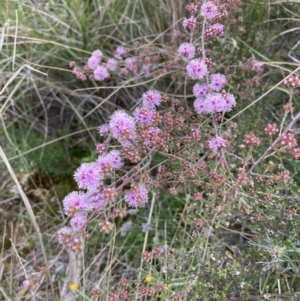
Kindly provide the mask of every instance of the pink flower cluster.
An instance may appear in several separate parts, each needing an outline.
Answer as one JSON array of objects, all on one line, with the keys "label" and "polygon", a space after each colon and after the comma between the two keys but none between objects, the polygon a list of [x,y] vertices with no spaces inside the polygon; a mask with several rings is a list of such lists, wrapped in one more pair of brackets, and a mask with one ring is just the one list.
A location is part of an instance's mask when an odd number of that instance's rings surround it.
[{"label": "pink flower cluster", "polygon": [[192,32],[196,31],[197,27],[197,19],[193,16],[192,16],[187,19],[186,17],[183,22],[183,27],[190,30]]},{"label": "pink flower cluster", "polygon": [[123,110],[118,110],[111,116],[109,124],[109,128],[114,138],[115,138],[121,142],[121,144],[126,145],[130,145],[132,140],[136,139],[136,131],[135,122],[133,118]]},{"label": "pink flower cluster", "polygon": [[207,71],[207,66],[203,60],[197,59],[193,59],[195,60],[190,61],[186,68],[188,76],[192,79],[201,79],[207,74],[208,70]]},{"label": "pink flower cluster", "polygon": [[125,194],[125,199],[128,204],[133,207],[141,207],[145,205],[147,203],[148,199],[148,191],[144,185],[142,184],[136,184],[132,185],[130,190]]},{"label": "pink flower cluster", "polygon": [[295,87],[300,87],[300,77],[298,75],[294,74],[290,76],[285,80],[284,79],[284,84],[288,86],[288,87],[297,88]]},{"label": "pink flower cluster", "polygon": [[186,42],[186,43],[181,44],[178,49],[178,53],[183,60],[187,61],[193,58],[194,58],[195,54],[195,46],[193,44],[189,43]]},{"label": "pink flower cluster", "polygon": [[210,148],[215,152],[220,149],[227,147],[227,143],[229,143],[225,139],[219,136],[216,136],[216,137],[212,139],[209,143]]},{"label": "pink flower cluster", "polygon": [[220,112],[224,111],[225,112],[231,111],[231,110],[235,105],[236,104],[234,96],[231,94],[221,92],[223,93],[209,93],[204,97],[199,97],[195,100],[194,105],[195,111],[199,114],[203,114]]},{"label": "pink flower cluster", "polygon": [[293,134],[289,133],[285,133],[287,134],[283,134],[281,138],[281,144],[285,146],[291,147],[295,147],[297,146],[297,142]]},{"label": "pink flower cluster", "polygon": [[[112,177],[113,170],[122,168],[124,164],[119,150],[112,150],[106,153],[106,147],[105,143],[98,143],[96,146],[99,156],[94,162],[88,163],[84,163],[74,172],[74,178],[78,186],[83,191],[73,191],[64,198],[63,202],[65,214],[70,217],[70,227],[64,227],[59,231],[58,236],[60,243],[68,245],[70,249],[76,252],[82,249],[82,241],[76,237],[77,232],[84,230],[88,221],[89,214],[93,211],[99,212],[108,202],[113,202],[120,191],[117,188],[105,185],[105,178]],[[134,118],[123,110],[118,110],[113,113],[108,123],[99,127],[99,132],[100,136],[106,136],[110,134],[122,144],[123,150],[131,146],[136,142],[137,134],[136,123],[139,122],[144,131],[144,144],[151,145],[161,131],[153,126],[149,125],[155,113],[155,107],[159,105],[162,97],[156,90],[149,90],[143,94],[143,106],[136,109],[133,114]],[[130,190],[125,193],[125,200],[129,206],[136,207],[144,206],[148,200],[148,189],[141,183],[132,185]],[[101,231],[107,233],[111,228],[111,222],[101,222],[99,225]]]},{"label": "pink flower cluster", "polygon": [[117,47],[116,51],[115,49],[114,57],[118,59],[122,59],[122,56],[125,55],[126,52],[124,47],[120,46],[118,47]]},{"label": "pink flower cluster", "polygon": [[248,134],[247,133],[244,137],[244,140],[243,141],[247,144],[257,146],[261,145],[260,144],[260,139],[252,132]]},{"label": "pink flower cluster", "polygon": [[205,30],[204,34],[205,38],[220,37],[224,35],[224,26],[222,24],[216,23],[217,24],[210,25],[205,28]]},{"label": "pink flower cluster", "polygon": [[211,1],[206,1],[201,7],[201,15],[206,18],[208,19],[212,19],[213,18],[217,15],[218,11],[218,7]]},{"label": "pink flower cluster", "polygon": [[149,90],[149,91],[143,94],[143,107],[150,109],[153,109],[154,107],[159,105],[161,101],[161,96],[158,92],[153,90]]},{"label": "pink flower cluster", "polygon": [[98,66],[101,61],[103,54],[101,50],[95,50],[92,54],[90,58],[88,60],[87,64],[90,69],[94,70]]},{"label": "pink flower cluster", "polygon": [[265,127],[265,131],[268,135],[272,135],[276,133],[277,131],[278,133],[278,129],[276,125],[277,124],[267,124],[266,129]]}]

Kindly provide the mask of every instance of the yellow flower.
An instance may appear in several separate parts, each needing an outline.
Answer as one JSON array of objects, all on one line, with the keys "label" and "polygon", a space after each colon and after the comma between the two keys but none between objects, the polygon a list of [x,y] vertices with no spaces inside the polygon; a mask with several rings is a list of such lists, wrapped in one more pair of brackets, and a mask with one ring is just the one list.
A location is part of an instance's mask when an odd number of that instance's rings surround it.
[{"label": "yellow flower", "polygon": [[78,288],[78,284],[74,283],[73,282],[70,286],[71,291],[77,291]]},{"label": "yellow flower", "polygon": [[170,285],[165,285],[164,288],[166,290],[170,290]]},{"label": "yellow flower", "polygon": [[145,281],[149,283],[150,282],[152,281],[153,277],[151,275],[147,275]]}]

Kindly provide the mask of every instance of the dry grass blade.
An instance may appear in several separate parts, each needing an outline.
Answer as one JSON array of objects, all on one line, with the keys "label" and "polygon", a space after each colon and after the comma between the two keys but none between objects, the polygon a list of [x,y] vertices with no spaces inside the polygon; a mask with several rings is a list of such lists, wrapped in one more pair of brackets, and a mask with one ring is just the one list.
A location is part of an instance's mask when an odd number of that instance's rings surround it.
[{"label": "dry grass blade", "polygon": [[[42,251],[45,264],[45,266],[48,267],[48,262],[47,258],[44,244],[42,239],[42,235],[34,214],[30,203],[21,186],[9,162],[1,146],[0,147],[0,155],[10,174],[10,175],[18,189],[19,192],[24,203],[31,220],[33,224],[39,239]],[[50,283],[53,294],[55,297],[55,293],[53,285],[51,280],[51,276],[49,270],[46,268],[46,272],[49,279],[49,283]]]}]

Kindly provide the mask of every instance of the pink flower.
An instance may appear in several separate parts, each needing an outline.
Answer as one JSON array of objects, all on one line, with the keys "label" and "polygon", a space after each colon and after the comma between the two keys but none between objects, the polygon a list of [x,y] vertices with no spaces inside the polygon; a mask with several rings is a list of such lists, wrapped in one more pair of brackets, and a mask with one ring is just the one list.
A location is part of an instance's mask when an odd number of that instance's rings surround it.
[{"label": "pink flower", "polygon": [[109,163],[108,160],[107,155],[100,155],[96,161],[97,166],[101,173],[106,176],[107,175],[112,171],[112,167]]},{"label": "pink flower", "polygon": [[215,152],[220,149],[223,148],[227,147],[227,140],[226,140],[219,136],[216,136],[216,137],[212,139],[209,143],[210,148]]},{"label": "pink flower", "polygon": [[205,114],[210,112],[210,109],[205,101],[205,98],[201,97],[199,97],[195,100],[194,104],[194,108],[196,112],[196,113],[201,114]]},{"label": "pink flower", "polygon": [[277,131],[278,133],[278,129],[276,124],[269,124],[271,123],[267,124],[266,129],[265,127],[265,131],[268,135],[272,135],[276,133]]},{"label": "pink flower", "polygon": [[115,71],[116,70],[118,65],[118,61],[112,58],[111,58],[107,60],[107,69],[111,71]]},{"label": "pink flower", "polygon": [[225,93],[221,92],[223,93],[210,93],[208,94],[204,97],[199,97],[195,100],[194,105],[195,110],[198,114],[202,114],[220,112],[224,111],[227,112],[231,110],[234,105],[235,107],[235,100],[233,95]]},{"label": "pink flower", "polygon": [[211,81],[210,86],[213,90],[219,91],[223,86],[226,82],[226,78],[225,75],[221,74],[212,74],[210,77]]},{"label": "pink flower", "polygon": [[227,112],[232,110],[232,109],[236,104],[236,102],[234,96],[231,94],[227,93],[224,95],[223,96],[225,100],[225,102],[224,111]]},{"label": "pink flower", "polygon": [[128,58],[126,58],[125,63],[126,63],[126,67],[130,70],[135,73],[137,72],[137,63],[136,58],[132,57]]},{"label": "pink flower", "polygon": [[125,200],[128,204],[129,206],[136,207],[143,207],[148,201],[148,191],[143,184],[137,184],[133,185],[132,185],[131,189],[125,194]]},{"label": "pink flower", "polygon": [[136,108],[134,112],[133,111],[133,116],[134,116],[136,120],[144,124],[145,124],[149,123],[152,119],[153,115],[153,110],[149,109],[142,107],[144,108]]},{"label": "pink flower", "polygon": [[103,207],[106,202],[102,193],[100,193],[98,188],[95,188],[88,190],[86,194],[88,198],[89,202],[89,205],[91,209],[95,209],[97,210]]},{"label": "pink flower", "polygon": [[86,215],[84,213],[80,213],[82,214],[79,214],[72,218],[70,221],[71,226],[74,231],[78,231],[83,229],[86,223],[87,219],[86,220]]},{"label": "pink flower", "polygon": [[89,210],[89,202],[87,197],[85,193],[75,191],[70,193],[65,197],[63,201],[65,214],[71,217],[73,217],[82,212]]},{"label": "pink flower", "polygon": [[109,123],[109,127],[112,133],[113,137],[119,140],[122,144],[127,145],[132,143],[130,141],[136,138],[136,131],[134,119],[124,111],[122,110],[118,110],[112,115]]},{"label": "pink flower", "polygon": [[143,94],[143,106],[148,109],[151,109],[160,104],[161,99],[161,95],[156,91],[152,90],[149,90],[149,91]]},{"label": "pink flower", "polygon": [[99,66],[98,65],[94,71],[94,76],[95,80],[97,80],[101,81],[109,77],[110,75],[107,70],[108,69],[104,67],[100,65]]},{"label": "pink flower", "polygon": [[183,26],[186,30],[187,27],[191,32],[194,32],[197,28],[197,19],[193,16],[192,16],[187,19],[186,17],[183,22]]},{"label": "pink flower", "polygon": [[27,288],[30,287],[31,283],[30,284],[30,280],[27,279],[23,281],[23,286]]},{"label": "pink flower", "polygon": [[211,19],[215,17],[217,15],[218,9],[216,5],[212,2],[210,1],[206,1],[201,7],[201,14],[202,16],[208,18],[206,19]]},{"label": "pink flower", "polygon": [[95,50],[92,54],[92,56],[99,58],[101,60],[103,55],[102,51],[98,49],[99,50]]},{"label": "pink flower", "polygon": [[116,150],[111,150],[107,155],[107,160],[112,167],[116,169],[117,169],[121,168],[124,164],[122,160],[120,151]]},{"label": "pink flower", "polygon": [[109,129],[108,125],[104,124],[106,125],[101,125],[99,128],[99,132],[100,136],[104,136],[108,134],[109,130]]},{"label": "pink flower", "polygon": [[207,66],[204,61],[203,61],[199,59],[195,59],[191,61],[190,61],[186,68],[188,76],[193,79],[202,79],[207,73]]},{"label": "pink flower", "polygon": [[196,83],[193,88],[193,92],[196,97],[202,97],[206,96],[206,95],[208,92],[208,86],[205,84]]},{"label": "pink flower", "polygon": [[102,177],[97,167],[96,163],[83,163],[76,171],[74,175],[74,178],[79,188],[84,189],[90,189],[97,186],[102,178]]},{"label": "pink flower", "polygon": [[71,228],[67,227],[63,227],[63,228],[59,230],[57,236],[58,234],[58,239],[59,243],[63,244],[67,244],[69,241],[71,237],[72,233],[72,232]]},{"label": "pink flower", "polygon": [[223,36],[224,34],[224,25],[217,23],[211,26],[211,27],[213,31],[215,36]]},{"label": "pink flower", "polygon": [[178,52],[181,58],[186,61],[191,59],[194,58],[195,54],[195,46],[193,44],[189,43],[183,43],[179,46],[178,51]]},{"label": "pink flower", "polygon": [[116,51],[115,49],[114,57],[118,59],[122,59],[122,57],[125,53],[125,48],[121,46],[120,46],[118,47],[117,47]]},{"label": "pink flower", "polygon": [[154,143],[155,143],[155,141],[158,136],[160,132],[160,129],[155,127],[151,127],[147,129],[147,133],[149,138],[146,138],[144,141],[145,144],[150,145]]},{"label": "pink flower", "polygon": [[245,134],[243,142],[244,142],[248,145],[259,146],[260,144],[260,139],[252,132],[248,133],[250,134]]},{"label": "pink flower", "polygon": [[294,148],[293,153],[295,159],[298,160],[300,159],[300,148]]},{"label": "pink flower", "polygon": [[172,39],[175,39],[179,37],[180,35],[180,31],[175,29],[174,31],[173,29],[172,35]]},{"label": "pink flower", "polygon": [[150,66],[147,64],[143,64],[142,67],[142,72],[143,72],[145,76],[149,76],[150,74]]},{"label": "pink flower", "polygon": [[95,56],[91,56],[88,60],[87,64],[89,68],[93,70],[99,65],[100,59],[100,58]]},{"label": "pink flower", "polygon": [[262,65],[264,65],[260,62],[254,61],[252,65],[252,69],[250,70],[257,72],[261,72],[262,70]]}]

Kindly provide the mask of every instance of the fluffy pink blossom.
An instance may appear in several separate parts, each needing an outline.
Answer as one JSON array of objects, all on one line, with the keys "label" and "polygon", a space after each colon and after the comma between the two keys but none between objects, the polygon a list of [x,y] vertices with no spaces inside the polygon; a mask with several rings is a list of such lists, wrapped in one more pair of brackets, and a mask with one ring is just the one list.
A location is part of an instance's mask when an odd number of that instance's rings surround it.
[{"label": "fluffy pink blossom", "polygon": [[149,91],[144,93],[143,96],[143,105],[145,108],[152,109],[156,106],[160,104],[161,98],[161,96],[157,91],[153,90],[149,90]]},{"label": "fluffy pink blossom", "polygon": [[142,184],[138,184],[136,185],[132,185],[131,189],[125,194],[125,200],[128,204],[129,206],[136,207],[143,207],[148,201],[148,191],[144,185]]},{"label": "fluffy pink blossom", "polygon": [[127,69],[128,69],[133,72],[136,73],[137,71],[137,62],[136,58],[132,57],[128,58],[127,57],[125,61],[126,65]]},{"label": "fluffy pink blossom", "polygon": [[251,70],[257,72],[261,72],[262,70],[262,66],[263,64],[261,62],[255,61],[252,63],[252,67]]},{"label": "fluffy pink blossom", "polygon": [[102,177],[97,167],[96,163],[83,163],[76,171],[74,175],[74,178],[79,188],[84,189],[90,189],[94,187],[98,186],[99,183]]},{"label": "fluffy pink blossom", "polygon": [[205,101],[206,102],[208,109],[208,113],[212,113],[219,112],[223,111],[225,106],[225,100],[220,93],[210,93],[206,96]]},{"label": "fluffy pink blossom", "polygon": [[87,64],[89,68],[93,70],[97,68],[96,67],[99,65],[100,61],[100,58],[95,56],[91,56],[88,60]]},{"label": "fluffy pink blossom", "polygon": [[194,105],[195,111],[199,114],[203,114],[220,112],[224,111],[227,112],[231,110],[234,105],[235,107],[235,100],[233,96],[234,95],[228,94],[214,93],[210,93],[203,97],[199,97],[195,100]]},{"label": "fluffy pink blossom", "polygon": [[148,138],[144,140],[145,144],[151,145],[156,140],[155,138],[159,135],[160,131],[160,129],[155,127],[151,127],[147,129],[147,133],[149,138]]},{"label": "fluffy pink blossom", "polygon": [[142,67],[142,72],[143,72],[145,76],[149,76],[150,74],[150,65],[146,64],[143,64]]},{"label": "fluffy pink blossom", "polygon": [[211,27],[213,31],[215,36],[219,36],[219,37],[224,35],[224,25],[217,23],[215,25],[214,23]]},{"label": "fluffy pink blossom", "polygon": [[225,102],[224,111],[227,112],[232,110],[232,109],[236,104],[236,103],[235,99],[233,95],[229,93],[227,93],[224,95],[223,96],[225,100]]},{"label": "fluffy pink blossom", "polygon": [[96,164],[101,173],[106,176],[107,175],[112,171],[112,166],[110,164],[106,154],[104,155],[99,156],[97,160],[96,159]]},{"label": "fluffy pink blossom", "polygon": [[108,134],[109,133],[109,129],[108,125],[104,124],[105,125],[101,125],[99,128],[99,132],[100,136],[104,136]]},{"label": "fluffy pink blossom", "polygon": [[210,85],[211,89],[217,91],[219,91],[223,86],[226,82],[226,78],[225,75],[221,74],[212,74],[210,77],[211,82]]},{"label": "fluffy pink blossom", "polygon": [[107,68],[106,68],[103,66],[99,65],[99,67],[98,65],[94,71],[94,76],[95,80],[97,80],[101,81],[109,77],[111,75],[108,72]]},{"label": "fluffy pink blossom", "polygon": [[186,68],[188,76],[193,79],[202,79],[207,73],[207,66],[204,61],[203,61],[199,59],[195,59],[191,61],[190,61]]},{"label": "fluffy pink blossom", "polygon": [[70,220],[70,224],[71,226],[74,231],[78,231],[83,229],[86,223],[87,219],[86,220],[86,215],[84,213],[80,213],[82,214],[79,214],[74,217]]},{"label": "fluffy pink blossom", "polygon": [[209,108],[208,108],[204,97],[198,97],[194,102],[194,108],[196,112],[196,113],[200,114],[204,114],[209,113]]},{"label": "fluffy pink blossom", "polygon": [[195,46],[193,44],[189,43],[186,42],[181,44],[178,49],[178,53],[182,59],[186,61],[191,59],[194,58],[195,54]]},{"label": "fluffy pink blossom", "polygon": [[89,205],[91,209],[95,209],[97,210],[103,207],[106,202],[103,195],[99,190],[98,188],[95,188],[88,190],[86,194],[88,198],[89,202]]},{"label": "fluffy pink blossom", "polygon": [[132,143],[130,141],[136,138],[136,133],[135,122],[133,118],[124,111],[122,110],[118,110],[112,115],[109,123],[109,127],[112,133],[113,137],[119,140],[123,145],[127,145]]},{"label": "fluffy pink blossom", "polygon": [[107,65],[106,65],[108,70],[113,71],[115,71],[116,70],[118,65],[118,61],[116,59],[112,58],[111,58],[107,60]]},{"label": "fluffy pink blossom", "polygon": [[212,139],[209,143],[210,148],[215,152],[220,149],[223,148],[227,147],[227,140],[226,140],[219,136],[216,136],[216,137]]},{"label": "fluffy pink blossom", "polygon": [[134,112],[133,111],[133,116],[134,116],[136,120],[144,124],[145,124],[149,123],[152,119],[153,115],[153,111],[152,109],[148,109],[143,107],[144,108],[136,108]]},{"label": "fluffy pink blossom", "polygon": [[208,18],[206,19],[211,19],[215,17],[216,16],[218,12],[218,8],[213,2],[209,1],[208,1],[203,4],[202,3],[201,10],[201,14],[202,16]]},{"label": "fluffy pink blossom", "polygon": [[109,163],[113,168],[117,169],[121,168],[124,164],[122,160],[120,151],[116,150],[111,150],[107,155],[107,159]]},{"label": "fluffy pink blossom", "polygon": [[117,47],[116,51],[115,49],[114,57],[118,59],[122,59],[122,57],[125,53],[125,48],[121,46],[120,46],[118,47]]},{"label": "fluffy pink blossom", "polygon": [[63,244],[67,244],[69,241],[71,237],[72,233],[72,232],[71,228],[67,227],[63,227],[63,228],[59,230],[57,236],[58,234],[58,239],[59,243]]},{"label": "fluffy pink blossom", "polygon": [[203,97],[207,95],[208,91],[208,86],[205,84],[196,83],[193,88],[193,92],[196,97]]},{"label": "fluffy pink blossom", "polygon": [[23,286],[28,288],[28,286],[29,288],[31,284],[29,279],[27,279],[23,281]]},{"label": "fluffy pink blossom", "polygon": [[103,55],[102,51],[98,49],[99,50],[95,50],[92,54],[92,56],[99,58],[101,60]]},{"label": "fluffy pink blossom", "polygon": [[73,217],[82,212],[89,210],[89,201],[86,194],[82,192],[79,192],[75,191],[70,193],[64,198],[63,202],[65,214],[71,217]]}]

